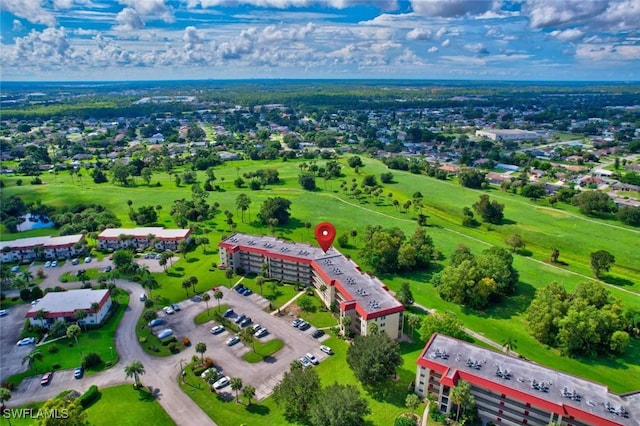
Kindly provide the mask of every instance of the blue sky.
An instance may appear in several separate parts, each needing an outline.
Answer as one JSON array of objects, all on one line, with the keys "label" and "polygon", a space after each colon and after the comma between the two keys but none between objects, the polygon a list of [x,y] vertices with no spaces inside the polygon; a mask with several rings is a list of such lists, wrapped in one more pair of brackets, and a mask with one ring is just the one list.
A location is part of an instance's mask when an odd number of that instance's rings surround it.
[{"label": "blue sky", "polygon": [[640,80],[640,0],[323,0],[1,0],[0,5],[0,77],[2,81],[220,79],[272,78],[388,78],[522,80]]}]

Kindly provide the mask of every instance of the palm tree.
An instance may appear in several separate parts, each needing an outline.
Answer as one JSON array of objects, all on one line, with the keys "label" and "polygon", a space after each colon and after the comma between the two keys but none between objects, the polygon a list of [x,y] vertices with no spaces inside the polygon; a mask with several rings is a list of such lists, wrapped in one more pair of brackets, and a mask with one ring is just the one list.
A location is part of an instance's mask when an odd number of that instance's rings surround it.
[{"label": "palm tree", "polygon": [[246,385],[242,390],[242,393],[243,397],[247,399],[247,406],[250,406],[252,398],[255,397],[256,391],[254,387],[250,385]]},{"label": "palm tree", "polygon": [[325,292],[327,290],[327,286],[325,284],[321,284],[319,288],[320,292],[323,294],[323,298],[326,297]]},{"label": "palm tree", "polygon": [[11,399],[12,395],[11,389],[10,391],[9,389],[2,387],[4,388],[0,388],[0,406],[4,407],[4,403],[10,399]]},{"label": "palm tree", "polygon": [[43,309],[39,309],[36,313],[36,319],[38,319],[43,326],[44,324],[44,320],[46,317],[48,312]]},{"label": "palm tree", "polygon": [[457,384],[452,389],[451,387],[450,398],[451,402],[457,406],[456,417],[456,421],[458,421],[460,414],[461,409],[465,410],[472,405],[474,401],[473,397],[470,392],[471,391],[471,387],[469,383],[463,380],[459,380]]},{"label": "palm tree", "polygon": [[25,281],[28,284],[32,281],[34,277],[32,273],[28,270],[25,270],[21,275],[22,277]]},{"label": "palm tree", "polygon": [[240,194],[236,199],[236,208],[241,210],[241,220],[243,224],[244,222],[244,213],[249,207],[251,203],[251,199],[245,194]]},{"label": "palm tree", "polygon": [[236,402],[238,402],[239,395],[239,391],[242,389],[243,385],[242,379],[239,377],[232,377],[230,381],[230,386],[233,391],[235,391],[236,395]]},{"label": "palm tree", "polygon": [[140,386],[140,381],[139,376],[145,374],[145,370],[142,362],[138,360],[134,360],[128,365],[124,367],[124,371],[126,375],[126,378],[133,377],[135,386],[136,387]]},{"label": "palm tree", "polygon": [[379,330],[379,326],[377,323],[373,322],[372,322],[368,324],[368,335],[374,335],[378,334]]},{"label": "palm tree", "polygon": [[213,295],[213,296],[218,302],[218,312],[220,309],[220,301],[223,297],[223,295],[222,291],[218,290],[216,290]]},{"label": "palm tree", "polygon": [[263,294],[263,286],[265,282],[265,278],[262,276],[258,276],[256,279],[256,284],[260,287],[260,291],[261,297]]},{"label": "palm tree", "polygon": [[517,348],[517,339],[515,339],[511,336],[509,336],[502,341],[502,348],[505,349],[506,353],[508,354],[513,350]]},{"label": "palm tree", "polygon": [[345,315],[342,320],[343,333],[343,335],[350,326],[352,322],[351,316]]},{"label": "palm tree", "polygon": [[208,304],[209,300],[210,302],[211,297],[208,292],[205,292],[202,296],[202,300],[205,301],[207,310],[207,315],[210,316]]},{"label": "palm tree", "polygon": [[189,278],[186,279],[182,281],[182,287],[186,290],[187,298],[189,295],[189,289],[191,286],[191,282]]},{"label": "palm tree", "polygon": [[145,288],[149,290],[149,298],[150,296],[151,298],[153,289],[155,289],[159,287],[159,285],[157,281],[151,274],[147,272],[143,277],[141,281],[141,285]]},{"label": "palm tree", "polygon": [[195,346],[195,351],[201,355],[201,362],[205,363],[204,362],[204,353],[206,352],[207,348],[206,343],[202,342],[198,342]]},{"label": "palm tree", "polygon": [[411,328],[412,332],[412,338],[415,338],[415,330],[420,324],[420,317],[417,317],[419,316],[413,314],[409,314],[408,316],[407,314],[407,325]]},{"label": "palm tree", "polygon": [[66,334],[68,338],[74,338],[77,344],[79,347],[78,336],[81,332],[80,328],[77,324],[73,324],[68,327],[67,326]]},{"label": "palm tree", "polygon": [[26,361],[28,364],[29,369],[36,365],[38,361],[42,360],[43,356],[40,350],[36,349],[23,357],[22,362],[23,365]]},{"label": "palm tree", "polygon": [[94,316],[94,322],[97,323],[97,316],[100,309],[100,307],[99,303],[95,302],[94,301],[91,305],[90,309]]},{"label": "palm tree", "polygon": [[228,268],[225,272],[225,276],[229,281],[229,285],[231,285],[231,281],[233,277],[233,270],[230,268]]},{"label": "palm tree", "polygon": [[254,353],[255,351],[255,341],[253,333],[253,330],[249,327],[247,327],[241,330],[240,336],[241,340],[246,344],[250,344],[252,347]]},{"label": "palm tree", "polygon": [[[88,315],[87,311],[83,309],[79,309],[74,312],[74,317],[77,322],[77,324],[80,324],[81,321],[88,317]],[[85,325],[85,332],[86,330],[86,323]]]},{"label": "palm tree", "polygon": [[199,282],[197,277],[193,276],[192,275],[189,279],[192,287],[193,289],[194,294],[196,294],[196,286],[198,283]]}]

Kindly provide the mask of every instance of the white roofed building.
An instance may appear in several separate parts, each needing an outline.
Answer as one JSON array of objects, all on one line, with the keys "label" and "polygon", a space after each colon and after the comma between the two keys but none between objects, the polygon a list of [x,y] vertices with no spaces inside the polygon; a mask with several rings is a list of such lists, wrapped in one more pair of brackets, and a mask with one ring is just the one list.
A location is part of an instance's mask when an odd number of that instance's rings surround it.
[{"label": "white roofed building", "polygon": [[542,136],[535,132],[518,129],[485,129],[476,131],[476,136],[482,138],[484,137],[493,141],[503,141],[507,142],[514,141],[524,141],[537,140]]},{"label": "white roofed building", "polygon": [[99,250],[115,250],[129,247],[133,247],[138,250],[144,250],[153,245],[154,249],[161,251],[168,250],[177,250],[180,243],[190,239],[191,229],[165,229],[161,227],[142,227],[138,228],[110,228],[106,229],[97,236]]},{"label": "white roofed building", "polygon": [[[33,325],[39,325],[45,327],[49,327],[55,320],[63,320],[71,322],[76,322],[74,315],[76,311],[85,310],[88,314],[83,320],[79,321],[82,324],[100,324],[108,312],[112,303],[111,294],[109,290],[78,289],[61,292],[49,292],[36,304],[27,312],[26,316]],[[39,318],[39,311],[44,311],[44,318]]]},{"label": "white roofed building", "polygon": [[2,254],[2,262],[29,262],[40,259],[66,259],[77,256],[85,251],[85,240],[82,234],[55,237],[49,236],[26,238],[9,241],[4,241],[0,242],[0,250]]}]

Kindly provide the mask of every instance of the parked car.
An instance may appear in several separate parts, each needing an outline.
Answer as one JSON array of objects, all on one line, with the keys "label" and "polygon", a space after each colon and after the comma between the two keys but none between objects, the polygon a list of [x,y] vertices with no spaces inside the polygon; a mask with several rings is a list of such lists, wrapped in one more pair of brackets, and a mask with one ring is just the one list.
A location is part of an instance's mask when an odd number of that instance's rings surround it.
[{"label": "parked car", "polygon": [[310,324],[305,321],[303,321],[298,327],[301,331],[305,331],[309,329],[311,326]]},{"label": "parked car", "polygon": [[312,364],[317,365],[319,364],[319,362],[316,357],[312,354],[310,353],[306,353],[305,356]]},{"label": "parked car", "polygon": [[80,379],[83,377],[84,371],[83,367],[77,367],[74,371],[74,376],[76,379]]},{"label": "parked car", "polygon": [[149,322],[148,325],[150,327],[154,327],[160,325],[164,323],[164,320],[160,318],[156,318]]},{"label": "parked car", "polygon": [[245,290],[245,287],[241,284],[240,284],[236,286],[235,289],[236,292],[241,293]]},{"label": "parked car", "polygon": [[311,366],[311,362],[305,357],[301,357],[297,360],[302,364],[302,366],[306,368]]},{"label": "parked car", "polygon": [[222,333],[225,329],[222,325],[217,325],[213,327],[212,327],[210,331],[213,334],[218,334]]},{"label": "parked car", "polygon": [[262,327],[261,325],[256,323],[252,327],[252,331],[256,332],[260,330]]},{"label": "parked car", "polygon": [[247,288],[246,287],[242,293],[242,295],[247,296],[251,295],[253,293],[251,289]]},{"label": "parked car", "polygon": [[294,327],[298,327],[303,321],[302,319],[298,318],[296,319],[292,322],[292,326]]},{"label": "parked car", "polygon": [[87,256],[89,257],[85,257],[84,262],[85,263],[90,263],[91,261],[91,257]]},{"label": "parked car", "polygon": [[74,258],[74,260],[73,258],[71,262],[72,264],[73,265],[77,265],[79,264],[79,260],[78,258]]},{"label": "parked car", "polygon": [[147,297],[148,296],[144,293],[142,293],[141,295],[140,293],[139,300],[143,302],[146,301]]},{"label": "parked car", "polygon": [[45,268],[47,268],[51,267],[51,261],[46,261],[44,265]]},{"label": "parked car", "polygon": [[205,379],[208,373],[211,372],[216,372],[216,374],[219,374],[220,372],[216,367],[212,367],[207,369],[200,375],[200,378]]},{"label": "parked car", "polygon": [[37,305],[40,301],[42,299],[35,299],[37,300],[33,300],[31,303],[32,307],[33,306]]},{"label": "parked car", "polygon": [[163,310],[166,314],[170,315],[174,314],[174,312],[173,308],[169,306],[165,306],[163,309]]},{"label": "parked car", "polygon": [[177,312],[178,311],[180,311],[180,308],[178,304],[171,304],[172,309]]},{"label": "parked car", "polygon": [[7,316],[8,314],[8,310],[4,309],[1,309],[0,312],[0,317]]},{"label": "parked car", "polygon": [[19,271],[20,269],[19,265],[16,265],[11,268],[11,272],[14,272],[15,273]]},{"label": "parked car", "polygon": [[55,260],[51,262],[51,267],[56,267],[58,266],[58,262],[59,261]]},{"label": "parked car", "polygon": [[31,344],[33,344],[36,342],[36,338],[34,337],[27,337],[22,339],[17,342],[17,346],[23,346]]},{"label": "parked car", "polygon": [[174,333],[172,329],[163,329],[158,333],[157,337],[162,340],[163,339],[167,338],[173,335],[173,333]]},{"label": "parked car", "polygon": [[243,314],[240,315],[235,319],[235,323],[238,324],[239,324],[247,317]]},{"label": "parked car", "polygon": [[231,309],[227,309],[223,314],[223,317],[227,318],[233,315],[234,314],[234,310],[230,308]]},{"label": "parked car", "polygon": [[230,379],[228,376],[224,376],[213,384],[213,388],[216,389],[220,389],[226,386],[230,383]]},{"label": "parked car", "polygon": [[104,268],[104,272],[110,272],[112,270],[112,266],[110,265],[108,265]]},{"label": "parked car", "polygon": [[260,338],[265,336],[269,333],[267,328],[260,328],[259,330],[254,333],[254,335],[256,338]]},{"label": "parked car", "polygon": [[313,339],[314,338],[319,338],[321,337],[326,333],[322,330],[316,329],[312,334]]},{"label": "parked car", "polygon": [[332,349],[329,347],[325,345],[321,345],[320,348],[321,351],[329,355],[332,355],[333,353]]},{"label": "parked car", "polygon": [[241,321],[239,325],[242,327],[245,327],[251,324],[252,323],[252,319],[249,317],[247,317]]},{"label": "parked car", "polygon": [[51,381],[53,372],[46,372],[42,377],[40,384],[43,386],[48,385]]},{"label": "parked car", "polygon": [[228,346],[232,346],[238,343],[240,340],[238,336],[233,336],[226,340],[227,347]]}]

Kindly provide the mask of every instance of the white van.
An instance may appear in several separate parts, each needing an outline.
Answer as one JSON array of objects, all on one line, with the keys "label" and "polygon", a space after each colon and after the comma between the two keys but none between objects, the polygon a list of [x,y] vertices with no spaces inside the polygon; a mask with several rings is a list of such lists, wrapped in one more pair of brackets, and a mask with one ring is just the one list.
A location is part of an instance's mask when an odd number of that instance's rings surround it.
[{"label": "white van", "polygon": [[142,302],[146,301],[147,297],[145,293],[142,293],[139,298],[140,301]]}]

